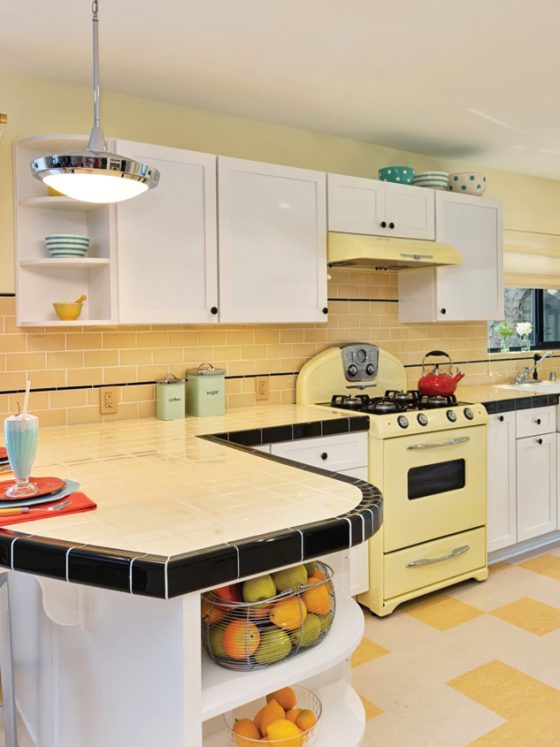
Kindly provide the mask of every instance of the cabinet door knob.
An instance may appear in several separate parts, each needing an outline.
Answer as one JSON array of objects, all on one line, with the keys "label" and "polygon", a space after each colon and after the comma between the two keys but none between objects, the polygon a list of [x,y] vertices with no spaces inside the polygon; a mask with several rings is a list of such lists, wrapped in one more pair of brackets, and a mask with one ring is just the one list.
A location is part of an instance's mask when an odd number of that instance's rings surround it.
[{"label": "cabinet door knob", "polygon": [[381,220],[380,227],[385,228],[387,227],[387,225],[386,221],[382,221]]},{"label": "cabinet door knob", "polygon": [[215,315],[218,314],[218,307],[214,306],[210,309],[211,314]]},{"label": "cabinet door knob", "polygon": [[389,228],[392,229],[396,228],[395,227],[395,224],[392,222],[389,223]]},{"label": "cabinet door knob", "polygon": [[440,311],[441,314],[444,315],[446,314],[446,308],[441,308]]},{"label": "cabinet door knob", "polygon": [[323,315],[324,314],[328,314],[328,307],[324,307],[322,310]]},{"label": "cabinet door knob", "polygon": [[505,418],[503,417],[505,416],[502,415],[498,416],[498,420],[501,422],[503,422]]},{"label": "cabinet door knob", "polygon": [[538,438],[537,441],[537,442],[540,446],[541,444],[542,446],[543,440],[542,438]]},{"label": "cabinet door knob", "polygon": [[321,459],[324,461],[328,459],[328,454],[327,452],[323,452],[322,454],[321,452]]},{"label": "cabinet door knob", "polygon": [[538,425],[540,425],[542,422],[540,418],[536,418],[535,420],[534,418],[534,423]]}]

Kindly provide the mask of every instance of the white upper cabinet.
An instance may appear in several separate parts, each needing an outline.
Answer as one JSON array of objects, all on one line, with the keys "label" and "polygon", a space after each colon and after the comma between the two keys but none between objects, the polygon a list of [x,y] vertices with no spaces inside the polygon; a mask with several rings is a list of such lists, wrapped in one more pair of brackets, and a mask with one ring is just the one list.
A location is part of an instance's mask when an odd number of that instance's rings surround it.
[{"label": "white upper cabinet", "polygon": [[435,236],[434,217],[434,190],[369,179],[332,174],[328,174],[328,227],[330,231],[418,239],[433,240]]},{"label": "white upper cabinet", "polygon": [[219,320],[228,323],[261,322],[321,322],[327,319],[326,210],[325,173],[236,159],[218,157],[219,273]]},{"label": "white upper cabinet", "polygon": [[399,321],[406,322],[481,320],[503,319],[503,233],[501,205],[499,201],[448,192],[437,192],[436,197],[436,240],[453,245],[462,255],[462,263],[455,266],[414,269],[401,271],[398,276],[399,300]]},{"label": "white upper cabinet", "polygon": [[[80,202],[64,196],[50,196],[45,185],[33,177],[30,168],[30,161],[38,156],[84,149],[87,144],[87,136],[45,136],[29,138],[15,144],[14,153],[15,201],[16,289],[16,317],[18,326],[84,326],[116,323],[117,317],[115,284],[116,270],[114,234],[114,206]],[[43,238],[50,234],[73,234],[90,237],[90,245],[86,257],[52,257],[48,255]],[[84,293],[88,297],[77,321],[59,321],[53,309],[52,302],[72,302]]]},{"label": "white upper cabinet", "polygon": [[218,295],[216,200],[216,156],[172,148],[126,141],[116,141],[115,151],[157,168],[161,175],[157,188],[117,205],[118,304],[120,323],[200,323],[217,321]]}]

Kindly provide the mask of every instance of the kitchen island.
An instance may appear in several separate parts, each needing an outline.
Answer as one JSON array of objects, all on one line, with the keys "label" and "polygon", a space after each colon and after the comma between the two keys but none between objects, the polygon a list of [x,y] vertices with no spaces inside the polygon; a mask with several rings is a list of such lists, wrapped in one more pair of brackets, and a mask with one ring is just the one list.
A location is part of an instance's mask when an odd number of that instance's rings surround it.
[{"label": "kitchen island", "polygon": [[[348,593],[348,554],[351,547],[367,540],[381,524],[381,496],[369,483],[250,451],[249,447],[274,440],[367,430],[368,419],[316,407],[284,406],[237,411],[225,417],[162,422],[153,419],[42,429],[35,476],[55,475],[79,481],[83,491],[99,505],[96,511],[31,522],[0,530],[0,564],[9,569],[17,701],[19,711],[34,744],[44,747],[108,747],[164,744],[168,747],[226,746],[219,714],[285,685],[306,682],[319,692],[325,710],[320,746],[359,745],[364,726],[363,708],[349,684],[348,656],[361,639],[364,617]],[[331,631],[319,646],[267,669],[244,674],[219,668],[201,652],[200,591],[315,557],[322,557],[334,568],[337,611]]]}]

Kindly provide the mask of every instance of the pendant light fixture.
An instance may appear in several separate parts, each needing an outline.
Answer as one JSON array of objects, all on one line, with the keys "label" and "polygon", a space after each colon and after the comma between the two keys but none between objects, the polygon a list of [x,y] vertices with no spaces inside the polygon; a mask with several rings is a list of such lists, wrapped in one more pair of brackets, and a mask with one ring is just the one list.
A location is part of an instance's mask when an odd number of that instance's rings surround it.
[{"label": "pendant light fixture", "polygon": [[31,169],[34,176],[50,187],[76,200],[95,203],[113,203],[129,199],[157,186],[160,174],[156,169],[123,156],[108,152],[100,122],[98,42],[98,0],[93,0],[92,7],[93,47],[93,80],[94,122],[87,147],[84,151],[51,155],[37,158],[31,162]]}]

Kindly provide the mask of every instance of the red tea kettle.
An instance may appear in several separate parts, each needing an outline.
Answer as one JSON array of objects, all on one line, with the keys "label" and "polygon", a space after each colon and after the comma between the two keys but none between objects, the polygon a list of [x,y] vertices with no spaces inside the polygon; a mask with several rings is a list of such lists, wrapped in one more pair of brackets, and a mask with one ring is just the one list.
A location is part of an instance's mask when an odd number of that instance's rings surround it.
[{"label": "red tea kettle", "polygon": [[[448,396],[454,393],[458,383],[464,376],[462,372],[455,368],[451,358],[445,351],[435,350],[427,353],[424,357],[422,363],[422,375],[418,381],[418,389],[422,395],[433,396]],[[436,363],[433,369],[427,373],[425,370],[425,362],[428,357],[437,357],[442,355],[448,359],[448,363],[444,364]],[[440,365],[449,365],[448,373],[440,371]]]}]

